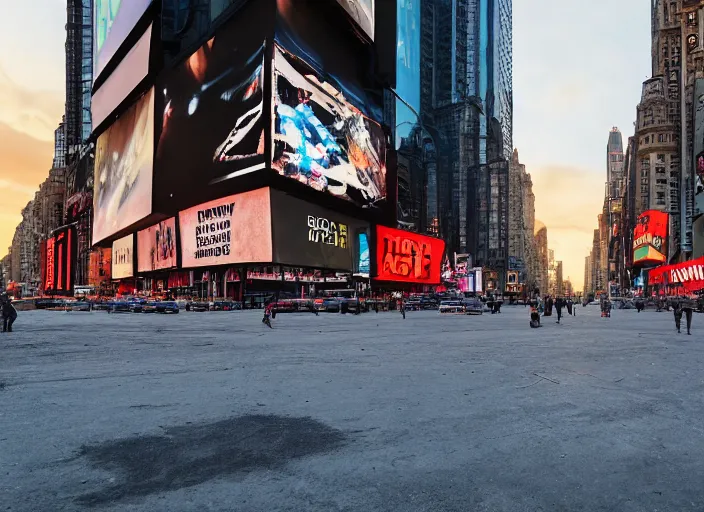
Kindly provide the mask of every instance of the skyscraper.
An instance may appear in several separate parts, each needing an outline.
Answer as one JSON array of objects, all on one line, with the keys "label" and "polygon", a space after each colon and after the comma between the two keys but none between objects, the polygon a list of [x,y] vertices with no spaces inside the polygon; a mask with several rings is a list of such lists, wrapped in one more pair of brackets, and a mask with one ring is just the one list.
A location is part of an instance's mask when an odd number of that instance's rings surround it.
[{"label": "skyscraper", "polygon": [[512,5],[510,0],[424,0],[422,6],[421,33],[421,109],[428,113],[441,139],[447,142],[447,163],[439,162],[438,183],[440,230],[451,251],[473,253],[477,264],[491,267],[501,275],[507,269],[508,235],[508,164],[512,154]]},{"label": "skyscraper", "polygon": [[67,0],[66,46],[66,97],[65,112],[66,164],[70,163],[79,150],[81,144],[89,138],[92,129],[91,114],[91,93],[93,77],[93,38],[92,34],[93,18],[92,0]]}]

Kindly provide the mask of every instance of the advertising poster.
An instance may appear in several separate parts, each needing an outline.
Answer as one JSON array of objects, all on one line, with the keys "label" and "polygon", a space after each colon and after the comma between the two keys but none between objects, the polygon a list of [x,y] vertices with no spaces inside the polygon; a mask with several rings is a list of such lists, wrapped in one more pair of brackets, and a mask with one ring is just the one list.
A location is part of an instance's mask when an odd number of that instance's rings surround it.
[{"label": "advertising poster", "polygon": [[357,233],[366,232],[368,228],[368,223],[332,211],[314,204],[300,200],[278,191],[272,191],[272,216],[274,247],[274,263],[285,265],[352,272],[358,264],[356,260],[359,254]]},{"label": "advertising poster", "polygon": [[106,120],[120,104],[139,84],[147,75],[149,71],[149,63],[152,25],[147,30],[119,64],[111,75],[100,87],[91,99],[91,111],[93,127],[97,127]]},{"label": "advertising poster", "polygon": [[359,256],[358,273],[363,276],[368,277],[370,274],[370,252],[369,247],[368,236],[366,232],[358,234],[358,243],[359,245],[358,250]]},{"label": "advertising poster", "polygon": [[246,13],[239,14],[214,36],[179,65],[163,74],[158,87],[162,130],[157,147],[155,174],[155,191],[172,206],[183,208],[223,195],[223,190],[237,178],[265,168],[264,153],[265,144],[264,97],[264,41],[267,33],[265,25],[251,22],[257,13],[251,10],[258,7],[256,2],[251,4]]},{"label": "advertising poster", "polygon": [[111,275],[114,280],[129,278],[134,276],[134,237],[132,234],[114,241],[112,245],[111,257],[112,259]]},{"label": "advertising poster", "polygon": [[633,238],[633,263],[662,263],[667,261],[667,250],[668,214],[657,210],[649,210],[644,212],[639,216],[637,225],[634,229]]},{"label": "advertising poster", "polygon": [[46,243],[46,253],[44,275],[44,293],[52,295],[73,296],[74,282],[76,251],[77,244],[76,237],[76,230],[75,226],[71,225],[56,230]]},{"label": "advertising poster", "polygon": [[386,140],[380,125],[367,117],[347,100],[341,91],[315,74],[312,70],[277,47],[275,53],[273,93],[275,114],[273,139],[274,143],[272,168],[281,175],[300,182],[312,188],[352,202],[362,207],[375,207],[386,199]]},{"label": "advertising poster", "polygon": [[137,236],[138,272],[147,272],[173,268],[177,266],[176,241],[176,233],[175,218],[170,218],[144,230],[138,232]]},{"label": "advertising poster", "polygon": [[147,9],[152,0],[94,0],[93,4],[94,12],[94,37],[93,80],[95,81],[113,57]]},{"label": "advertising poster", "polygon": [[376,280],[405,282],[432,285],[441,283],[441,267],[445,249],[445,242],[439,239],[411,232],[380,226],[376,226]]},{"label": "advertising poster", "polygon": [[94,191],[94,211],[93,244],[97,243],[138,221],[152,213],[152,182],[154,139],[154,91],[152,88],[98,138],[96,145]]},{"label": "advertising poster", "polygon": [[270,192],[268,187],[226,197],[195,206],[179,213],[180,237],[182,256],[182,267],[188,268],[241,263],[266,263],[272,261],[272,226],[270,206]]}]

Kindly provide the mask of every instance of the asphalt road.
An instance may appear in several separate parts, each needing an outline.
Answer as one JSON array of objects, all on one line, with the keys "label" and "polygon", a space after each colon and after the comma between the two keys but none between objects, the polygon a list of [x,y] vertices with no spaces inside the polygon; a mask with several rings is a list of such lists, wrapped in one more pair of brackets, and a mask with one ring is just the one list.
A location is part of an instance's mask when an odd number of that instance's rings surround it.
[{"label": "asphalt road", "polygon": [[184,313],[177,315],[35,312],[20,313],[14,334],[0,334],[0,510],[25,511],[95,510],[134,511],[532,511],[704,511],[704,315],[694,315],[694,336],[676,335],[671,313],[615,311],[611,319],[601,319],[597,307],[580,308],[560,326],[547,318],[542,329],[530,329],[528,309],[505,307],[502,314],[469,317],[410,311],[404,321],[398,313],[278,315],[271,330],[260,323],[261,312]]}]

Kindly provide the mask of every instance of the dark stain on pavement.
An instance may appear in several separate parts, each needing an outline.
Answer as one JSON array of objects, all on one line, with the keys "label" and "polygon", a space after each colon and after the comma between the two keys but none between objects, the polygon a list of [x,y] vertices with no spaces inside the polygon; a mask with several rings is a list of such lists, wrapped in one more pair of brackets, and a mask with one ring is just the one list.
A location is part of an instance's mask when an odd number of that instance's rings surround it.
[{"label": "dark stain on pavement", "polygon": [[243,474],[259,470],[275,470],[282,467],[289,461],[307,456],[330,452],[342,446],[346,440],[343,433],[309,417],[295,418],[266,415],[249,415],[206,424],[196,424],[166,428],[164,435],[128,438],[80,448],[80,455],[97,468],[115,473],[115,480],[103,488],[77,497],[76,502],[83,505],[96,506],[118,502],[125,499],[170,491],[197,485],[218,477]]}]

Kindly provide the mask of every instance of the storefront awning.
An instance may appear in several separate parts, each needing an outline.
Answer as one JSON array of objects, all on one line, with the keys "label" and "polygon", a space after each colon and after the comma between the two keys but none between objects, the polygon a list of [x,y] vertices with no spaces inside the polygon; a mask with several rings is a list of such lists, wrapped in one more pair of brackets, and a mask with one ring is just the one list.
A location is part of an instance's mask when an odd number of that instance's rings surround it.
[{"label": "storefront awning", "polygon": [[657,267],[649,271],[648,278],[649,285],[667,285],[681,287],[688,291],[694,291],[704,289],[704,257],[678,264]]}]

